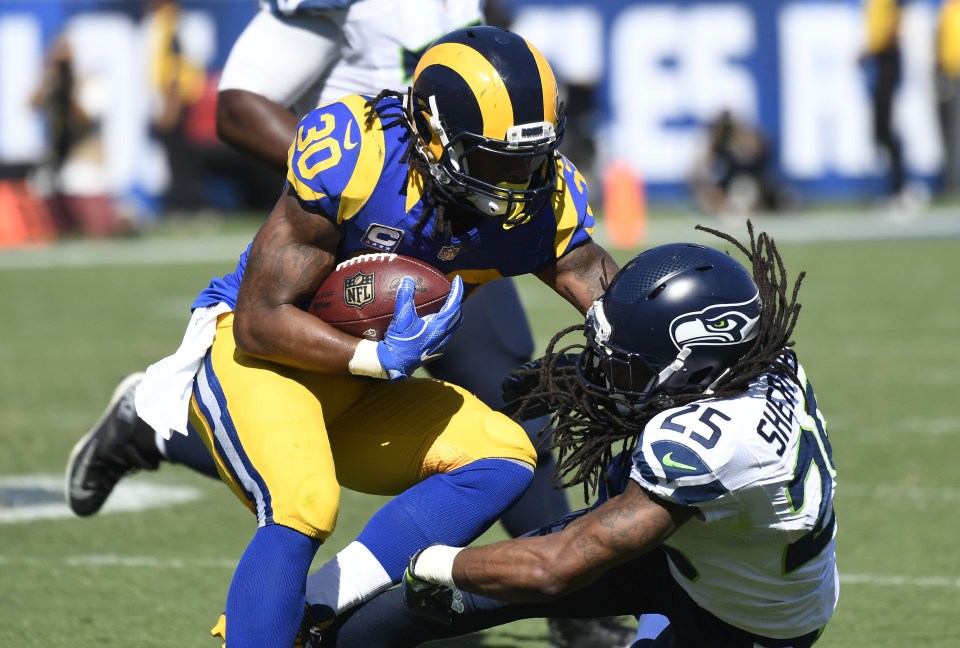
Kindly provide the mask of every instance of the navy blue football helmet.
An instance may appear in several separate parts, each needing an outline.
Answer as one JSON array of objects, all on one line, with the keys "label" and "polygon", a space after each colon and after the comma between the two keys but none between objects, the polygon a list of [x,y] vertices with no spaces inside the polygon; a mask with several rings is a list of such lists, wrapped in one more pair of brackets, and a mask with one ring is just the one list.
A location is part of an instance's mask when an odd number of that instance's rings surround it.
[{"label": "navy blue football helmet", "polygon": [[508,228],[525,222],[544,205],[555,188],[558,161],[555,152],[564,134],[564,124],[555,77],[545,57],[521,36],[497,27],[481,26],[456,30],[440,38],[425,51],[413,74],[409,115],[420,141],[419,152],[427,161],[439,196],[485,216],[500,218]]},{"label": "navy blue football helmet", "polygon": [[698,244],[680,243],[659,246],[641,253],[623,267],[611,282],[604,294],[588,311],[585,329],[587,344],[578,361],[577,374],[588,386],[640,407],[652,398],[691,393],[709,393],[719,379],[749,351],[756,338],[761,312],[761,302],[757,286],[746,268],[726,253]]}]

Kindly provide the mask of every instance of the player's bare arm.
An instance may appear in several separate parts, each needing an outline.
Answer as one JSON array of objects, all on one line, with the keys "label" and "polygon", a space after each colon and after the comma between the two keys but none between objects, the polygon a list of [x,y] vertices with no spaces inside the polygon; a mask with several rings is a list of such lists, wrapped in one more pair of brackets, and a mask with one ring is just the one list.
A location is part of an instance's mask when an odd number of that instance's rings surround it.
[{"label": "player's bare arm", "polygon": [[254,239],[237,299],[234,329],[238,349],[251,355],[288,365],[328,373],[345,373],[359,339],[339,331],[303,310],[323,280],[334,269],[336,251],[340,236],[336,226],[323,216],[305,211],[291,191],[287,191],[280,199]]},{"label": "player's bare arm", "polygon": [[252,92],[236,89],[219,92],[217,104],[217,132],[220,139],[235,148],[253,156],[257,160],[282,173],[286,171],[288,147],[294,139],[298,119],[294,114],[272,101]]},{"label": "player's bare arm", "polygon": [[607,285],[620,268],[606,250],[592,240],[576,248],[559,259],[555,264],[540,272],[537,276],[576,307],[584,315],[593,302],[602,295]]},{"label": "player's bare arm", "polygon": [[594,510],[575,520],[565,530],[544,536],[526,537],[485,546],[464,549],[457,554],[453,566],[453,578],[458,588],[503,600],[517,602],[552,599],[565,595],[594,581],[612,567],[643,554],[659,545],[694,514],[694,510],[653,499],[634,482],[630,482],[624,493],[609,500]]}]

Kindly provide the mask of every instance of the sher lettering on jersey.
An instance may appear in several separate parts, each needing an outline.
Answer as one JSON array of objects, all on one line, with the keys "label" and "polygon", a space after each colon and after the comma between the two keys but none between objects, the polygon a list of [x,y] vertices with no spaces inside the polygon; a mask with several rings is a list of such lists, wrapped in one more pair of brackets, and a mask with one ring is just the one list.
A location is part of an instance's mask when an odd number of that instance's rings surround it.
[{"label": "sher lettering on jersey", "polygon": [[767,381],[766,405],[764,409],[763,416],[757,427],[757,434],[771,444],[777,444],[776,454],[782,457],[786,449],[789,438],[794,425],[795,417],[794,413],[798,400],[795,396],[794,383],[788,378],[779,374],[768,374]]}]

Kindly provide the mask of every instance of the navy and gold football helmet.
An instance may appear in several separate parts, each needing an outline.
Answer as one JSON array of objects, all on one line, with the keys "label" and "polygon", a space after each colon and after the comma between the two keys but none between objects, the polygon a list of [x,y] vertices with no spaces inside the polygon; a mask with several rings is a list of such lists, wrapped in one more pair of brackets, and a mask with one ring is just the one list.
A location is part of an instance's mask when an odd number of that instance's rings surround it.
[{"label": "navy and gold football helmet", "polygon": [[519,35],[497,27],[483,26],[458,29],[440,38],[425,51],[413,74],[410,107],[412,121],[421,145],[419,149],[429,165],[435,191],[446,201],[451,201],[486,216],[502,218],[506,227],[524,223],[543,206],[556,185],[557,163],[555,151],[563,136],[564,124],[554,75],[544,56]]},{"label": "navy and gold football helmet", "polygon": [[680,243],[655,247],[640,254],[623,267],[611,282],[604,294],[589,310],[585,328],[587,343],[577,362],[577,375],[590,387],[617,397],[635,406],[641,406],[652,398],[691,393],[710,393],[716,384],[751,348],[756,340],[761,314],[761,301],[757,285],[745,267],[726,253],[698,244]]}]

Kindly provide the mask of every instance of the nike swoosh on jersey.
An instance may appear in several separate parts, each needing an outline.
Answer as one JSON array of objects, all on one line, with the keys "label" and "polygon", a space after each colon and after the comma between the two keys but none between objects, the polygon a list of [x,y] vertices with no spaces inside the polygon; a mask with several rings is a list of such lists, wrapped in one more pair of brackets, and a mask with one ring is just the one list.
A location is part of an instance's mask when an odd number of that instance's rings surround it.
[{"label": "nike swoosh on jersey", "polygon": [[441,353],[435,353],[431,354],[427,352],[425,352],[421,355],[420,360],[423,362],[434,358],[439,357],[443,354]]},{"label": "nike swoosh on jersey", "polygon": [[673,452],[670,452],[663,456],[662,464],[667,467],[680,469],[685,470],[694,471],[698,469],[693,466],[676,461],[672,459]]},{"label": "nike swoosh on jersey", "polygon": [[351,140],[351,128],[355,122],[354,120],[350,120],[347,125],[345,134],[344,143],[344,148],[347,150],[351,150],[355,148],[359,143]]}]

